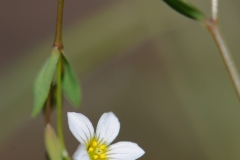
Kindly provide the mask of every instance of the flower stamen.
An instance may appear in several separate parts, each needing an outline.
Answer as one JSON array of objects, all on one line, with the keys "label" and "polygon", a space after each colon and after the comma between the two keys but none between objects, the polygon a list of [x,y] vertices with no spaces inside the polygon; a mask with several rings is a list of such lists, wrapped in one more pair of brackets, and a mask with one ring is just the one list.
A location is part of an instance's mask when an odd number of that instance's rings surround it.
[{"label": "flower stamen", "polygon": [[95,147],[96,147],[98,143],[95,141],[93,143],[94,148]]},{"label": "flower stamen", "polygon": [[105,158],[105,154],[101,154],[100,157],[101,159]]},{"label": "flower stamen", "polygon": [[108,147],[104,144],[99,144],[99,143],[94,137],[94,139],[90,141],[90,145],[89,145],[87,150],[91,160],[106,160],[106,155],[107,149]]},{"label": "flower stamen", "polygon": [[106,148],[106,146],[105,145],[101,145],[100,148],[101,150],[102,148],[102,150]]},{"label": "flower stamen", "polygon": [[92,152],[94,150],[91,146],[88,150],[90,152]]},{"label": "flower stamen", "polygon": [[98,155],[95,155],[93,156],[94,160],[98,159]]}]

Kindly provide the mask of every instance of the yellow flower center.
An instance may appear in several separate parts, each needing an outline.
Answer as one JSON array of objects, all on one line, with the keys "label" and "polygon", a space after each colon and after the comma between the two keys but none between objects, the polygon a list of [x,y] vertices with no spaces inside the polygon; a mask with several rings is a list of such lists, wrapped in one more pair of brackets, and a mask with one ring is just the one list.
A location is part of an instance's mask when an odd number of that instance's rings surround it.
[{"label": "yellow flower center", "polygon": [[89,155],[91,160],[107,160],[106,158],[107,146],[103,144],[99,145],[99,144],[94,138],[90,143],[87,149]]}]

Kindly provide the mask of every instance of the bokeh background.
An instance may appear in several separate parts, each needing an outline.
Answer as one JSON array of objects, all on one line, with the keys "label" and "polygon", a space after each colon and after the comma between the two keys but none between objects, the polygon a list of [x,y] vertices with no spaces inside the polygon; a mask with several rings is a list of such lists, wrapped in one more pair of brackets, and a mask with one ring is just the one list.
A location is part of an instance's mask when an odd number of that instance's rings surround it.
[{"label": "bokeh background", "polygon": [[[64,27],[63,37],[66,53],[74,67],[82,86],[83,98],[81,109],[76,111],[65,100],[64,115],[64,129],[69,154],[73,154],[78,144],[68,129],[66,113],[72,111],[81,112],[90,118],[95,125],[103,112],[112,111],[119,117],[121,124],[121,131],[115,142],[124,140],[137,142],[146,152],[142,160],[234,160],[240,160],[240,104],[217,49],[211,37],[199,24],[176,13],[167,6],[160,0],[84,0],[70,1],[66,0],[65,4]],[[40,115],[34,119],[30,118],[33,100],[32,84],[38,71],[50,53],[54,35],[57,0],[44,0],[34,1],[30,0],[18,1],[0,0],[0,160],[45,160],[44,137],[44,117]],[[239,0],[220,1],[220,23],[224,34],[239,68],[240,17]],[[209,16],[210,10],[210,0],[190,0]],[[51,121],[54,126],[55,118],[54,113]]]}]

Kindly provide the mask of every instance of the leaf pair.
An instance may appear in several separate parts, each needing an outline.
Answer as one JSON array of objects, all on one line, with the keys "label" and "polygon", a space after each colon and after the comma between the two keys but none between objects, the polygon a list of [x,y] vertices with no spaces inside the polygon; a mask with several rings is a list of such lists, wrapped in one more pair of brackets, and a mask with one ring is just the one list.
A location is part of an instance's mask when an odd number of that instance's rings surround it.
[{"label": "leaf pair", "polygon": [[172,8],[178,12],[192,19],[197,20],[201,20],[205,19],[205,17],[203,13],[194,6],[187,2],[188,1],[182,0],[162,0],[166,3]]},{"label": "leaf pair", "polygon": [[57,64],[58,62],[59,64],[61,57],[63,60],[63,65],[64,65],[62,81],[63,90],[66,96],[73,105],[75,108],[79,108],[81,99],[81,95],[80,88],[77,78],[70,64],[67,59],[60,51],[54,50],[53,51],[50,58],[46,61],[44,65],[40,71],[35,82],[34,87],[34,104],[32,113],[32,117],[35,117],[42,109],[43,108],[49,93],[54,77]]}]

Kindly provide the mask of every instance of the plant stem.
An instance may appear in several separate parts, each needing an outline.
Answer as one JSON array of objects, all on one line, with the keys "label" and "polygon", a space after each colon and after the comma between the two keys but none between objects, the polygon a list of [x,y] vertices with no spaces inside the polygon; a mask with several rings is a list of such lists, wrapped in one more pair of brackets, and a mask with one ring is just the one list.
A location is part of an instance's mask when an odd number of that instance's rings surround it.
[{"label": "plant stem", "polygon": [[207,19],[203,22],[206,28],[212,36],[219,50],[226,67],[230,77],[233,83],[235,89],[237,93],[239,99],[240,101],[240,78],[238,70],[232,57],[232,55],[230,51],[228,49],[227,44],[226,44],[222,35],[219,29],[218,22],[218,0],[211,0],[211,6],[212,13],[211,18]]},{"label": "plant stem", "polygon": [[58,0],[57,18],[56,27],[55,40],[53,46],[57,48],[61,49],[63,48],[62,37],[62,28],[63,14],[64,4],[64,0]]},{"label": "plant stem", "polygon": [[56,93],[57,119],[57,132],[59,140],[61,145],[62,151],[62,155],[64,159],[65,160],[69,160],[71,159],[68,155],[65,145],[63,131],[62,108],[63,110],[62,101],[62,76],[63,70],[62,51],[63,47],[62,38],[62,30],[63,14],[64,4],[64,0],[58,0],[57,18],[56,27],[55,39],[54,42],[53,47],[58,50],[60,55],[59,60],[57,66],[56,84],[57,83]]},{"label": "plant stem", "polygon": [[56,27],[55,39],[53,47],[59,51],[59,60],[57,66],[57,76],[56,81],[57,85],[56,92],[56,98],[57,116],[57,132],[59,139],[60,142],[63,148],[65,149],[65,145],[64,141],[62,125],[62,87],[62,69],[61,50],[63,46],[62,43],[62,24],[63,14],[64,0],[58,0],[57,18]]},{"label": "plant stem", "polygon": [[240,78],[239,73],[236,66],[231,54],[227,47],[227,46],[221,33],[220,32],[219,27],[217,23],[217,19],[212,19],[212,18],[210,19],[205,21],[206,27],[208,31],[209,31],[213,38],[219,50],[226,67],[230,77],[232,81],[236,91],[239,99],[240,99]]},{"label": "plant stem", "polygon": [[57,65],[57,77],[56,84],[57,82],[56,94],[56,98],[57,114],[57,131],[59,140],[63,148],[65,149],[64,137],[63,136],[62,119],[62,64],[61,57],[60,55],[59,61]]},{"label": "plant stem", "polygon": [[212,5],[212,10],[211,8],[212,12],[212,19],[216,21],[218,17],[218,0],[213,0],[211,1]]},{"label": "plant stem", "polygon": [[57,76],[56,84],[57,82],[56,94],[56,98],[57,114],[57,132],[58,136],[62,149],[63,153],[62,153],[64,158],[67,160],[71,159],[70,158],[68,155],[65,145],[63,131],[62,109],[63,109],[62,102],[62,70],[63,64],[62,59],[62,55],[60,55],[59,61],[57,65]]}]

